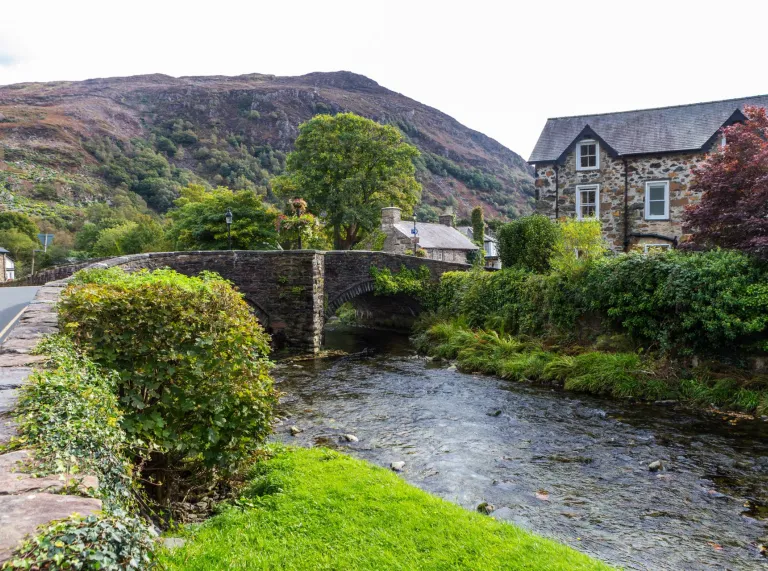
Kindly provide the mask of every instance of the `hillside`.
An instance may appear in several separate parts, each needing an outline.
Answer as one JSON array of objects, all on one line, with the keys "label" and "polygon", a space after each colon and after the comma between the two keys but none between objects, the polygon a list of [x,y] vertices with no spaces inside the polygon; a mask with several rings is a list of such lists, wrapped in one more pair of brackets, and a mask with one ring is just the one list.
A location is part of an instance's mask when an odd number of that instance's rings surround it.
[{"label": "hillside", "polygon": [[90,80],[78,82],[27,83],[0,87],[0,201],[9,208],[67,224],[76,222],[79,207],[94,202],[138,204],[134,193],[143,197],[151,208],[161,213],[169,207],[180,186],[197,179],[234,188],[251,188],[269,194],[270,177],[280,173],[297,134],[297,125],[316,114],[349,111],[397,126],[423,153],[416,166],[424,189],[420,218],[433,218],[437,211],[451,204],[460,216],[481,203],[489,217],[512,217],[529,211],[534,189],[529,169],[521,157],[490,138],[466,127],[443,113],[378,85],[368,78],[347,72],[314,73],[298,77],[279,77],[255,74],[236,77],[174,77],[155,75]]}]

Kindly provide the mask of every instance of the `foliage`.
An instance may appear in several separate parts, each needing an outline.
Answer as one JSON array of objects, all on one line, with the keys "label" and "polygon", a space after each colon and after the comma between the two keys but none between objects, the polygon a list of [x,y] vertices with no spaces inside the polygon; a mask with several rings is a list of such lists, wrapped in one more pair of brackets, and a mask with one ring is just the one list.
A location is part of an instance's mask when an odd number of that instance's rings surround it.
[{"label": "foliage", "polygon": [[276,249],[278,235],[276,229],[277,212],[273,207],[265,205],[262,198],[250,191],[234,191],[224,187],[208,190],[199,185],[191,185],[181,190],[181,197],[175,201],[175,208],[167,214],[172,221],[167,235],[177,250],[228,250],[228,234],[225,215],[229,208],[233,214],[233,222],[231,226],[232,248],[245,250]]},{"label": "foliage", "polygon": [[361,251],[382,251],[387,238],[387,234],[379,228],[372,230],[351,249]]},{"label": "foliage", "polygon": [[521,268],[539,273],[543,273],[549,270],[551,265],[551,259],[559,237],[557,224],[544,215],[532,215],[511,222],[501,227],[498,234],[500,258],[503,267],[510,268]]},{"label": "foliage", "polygon": [[478,206],[472,210],[471,217],[471,221],[473,236],[473,240],[480,248],[484,248],[485,225],[483,211],[482,207]]},{"label": "foliage", "polygon": [[[164,212],[171,207],[181,187],[189,183],[194,177],[188,171],[172,166],[164,155],[155,151],[147,141],[135,139],[129,143],[117,142],[107,139],[95,139],[85,144],[86,149],[102,163],[101,172],[105,179],[113,185],[124,186],[144,198],[149,206],[159,212]],[[169,145],[159,146],[168,154],[170,150]],[[167,141],[172,146],[173,142]]]},{"label": "foliage", "polygon": [[746,107],[745,111],[748,121],[725,127],[726,146],[709,154],[704,164],[694,170],[694,178],[690,189],[703,193],[698,203],[687,208],[684,217],[686,232],[691,232],[691,240],[683,246],[697,248],[719,247],[740,250],[768,261],[768,118],[764,107]]},{"label": "foliage", "polygon": [[581,221],[571,218],[563,218],[558,221],[559,233],[550,262],[553,269],[571,275],[578,270],[583,269],[593,260],[598,259],[604,255],[607,250],[602,234],[602,228],[599,220],[589,219]]},{"label": "foliage", "polygon": [[412,159],[418,155],[416,148],[404,142],[398,129],[349,113],[334,115],[318,115],[300,125],[294,151],[287,157],[287,175],[275,181],[275,189],[282,194],[294,194],[297,189],[306,200],[311,211],[325,213],[326,224],[333,232],[335,249],[350,249],[368,233],[379,226],[381,207],[396,205],[409,213],[418,201],[421,186],[415,180]]},{"label": "foliage", "polygon": [[123,416],[114,391],[117,379],[115,375],[100,369],[91,361],[76,351],[71,341],[61,335],[46,340],[36,349],[50,356],[46,370],[34,372],[21,388],[16,413],[19,446],[35,448],[40,470],[56,474],[73,474],[84,473],[97,474],[99,478],[98,493],[109,510],[130,508],[133,500],[133,489],[130,477],[130,465],[127,459],[129,443],[121,426]]},{"label": "foliage", "polygon": [[768,351],[768,297],[765,286],[768,272],[743,254],[732,251],[714,251],[690,254],[673,251],[667,253],[648,255],[635,254],[608,259],[590,269],[583,286],[591,293],[591,306],[640,341],[655,344],[664,350],[688,354],[718,353],[724,355],[759,347]]},{"label": "foliage", "polygon": [[498,272],[447,273],[442,276],[436,298],[436,306],[441,315],[463,316],[471,327],[488,327],[515,334],[563,338],[595,336],[613,327],[628,334],[633,342],[671,354],[712,354],[734,358],[757,350],[768,351],[768,271],[741,253],[719,251],[688,254],[674,251],[650,255],[637,254],[586,261],[578,273],[571,273],[569,268],[547,274],[533,274],[522,269],[506,268]]},{"label": "foliage", "polygon": [[14,228],[14,229],[0,231],[0,245],[9,251],[11,257],[16,263],[16,278],[22,274],[23,268],[27,266],[32,257],[33,250],[41,248],[41,245],[36,236],[32,239],[26,234]]},{"label": "foliage", "polygon": [[182,461],[200,459],[205,466],[229,470],[261,443],[269,431],[275,393],[268,372],[269,340],[242,297],[230,284],[214,274],[203,273],[197,278],[183,276],[171,270],[142,271],[131,274],[114,269],[81,271],[61,296],[59,312],[60,325],[95,362],[118,373],[117,389],[124,415],[122,425],[129,435],[146,443],[145,457],[151,457],[159,474]]},{"label": "foliage", "polygon": [[[148,216],[143,216],[140,220],[133,222],[125,222],[116,226],[106,228],[98,232],[95,241],[88,252],[93,256],[98,257],[110,257],[161,250],[163,245],[164,235],[163,229],[155,220]],[[86,235],[82,237],[83,242],[91,239],[92,228],[96,229],[95,224],[87,229]]]},{"label": "foliage", "polygon": [[189,530],[188,542],[184,547],[159,554],[160,564],[169,571],[193,569],[231,569],[242,567],[244,561],[253,561],[253,567],[268,569],[316,570],[323,569],[420,569],[481,569],[485,570],[546,569],[553,571],[608,570],[608,566],[556,542],[533,535],[514,525],[496,520],[435,497],[408,484],[390,471],[330,450],[329,449],[278,449],[272,457],[256,464],[237,507],[227,510],[199,528]]},{"label": "foliage", "polygon": [[4,569],[21,570],[92,570],[115,571],[142,570],[154,568],[153,543],[154,532],[139,518],[120,514],[111,516],[73,516],[66,520],[55,522],[43,528],[39,534],[23,541],[15,553],[17,557],[8,562]]},{"label": "foliage", "polygon": [[34,241],[38,240],[37,235],[39,231],[37,225],[26,215],[20,212],[5,211],[0,213],[0,231],[8,231],[15,230],[25,235]]},{"label": "foliage", "polygon": [[400,271],[393,273],[387,268],[380,269],[373,266],[369,269],[374,282],[374,294],[382,296],[385,295],[396,295],[401,294],[408,295],[421,300],[427,300],[433,290],[430,271],[427,267],[422,265],[416,270],[411,270],[402,265]]}]

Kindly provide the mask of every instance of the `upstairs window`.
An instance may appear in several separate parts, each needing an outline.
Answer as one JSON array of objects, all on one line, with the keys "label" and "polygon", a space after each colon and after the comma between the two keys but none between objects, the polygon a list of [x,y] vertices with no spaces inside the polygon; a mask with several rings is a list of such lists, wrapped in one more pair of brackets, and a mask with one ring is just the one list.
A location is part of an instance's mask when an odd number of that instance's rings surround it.
[{"label": "upstairs window", "polygon": [[652,181],[646,183],[645,202],[645,218],[649,220],[660,220],[669,219],[669,181]]},{"label": "upstairs window", "polygon": [[576,160],[577,170],[595,170],[599,169],[599,144],[594,140],[582,140],[577,145],[577,155]]},{"label": "upstairs window", "polygon": [[581,220],[589,218],[599,218],[599,185],[578,185],[576,188],[576,203],[577,219]]}]

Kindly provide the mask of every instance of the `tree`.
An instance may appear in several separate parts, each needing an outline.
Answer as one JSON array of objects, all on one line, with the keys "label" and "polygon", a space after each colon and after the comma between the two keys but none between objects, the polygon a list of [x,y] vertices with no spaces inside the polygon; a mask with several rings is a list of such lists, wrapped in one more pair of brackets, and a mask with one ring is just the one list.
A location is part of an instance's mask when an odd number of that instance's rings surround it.
[{"label": "tree", "polygon": [[484,246],[484,217],[482,207],[477,206],[472,210],[471,217],[471,222],[474,242],[482,249]]},{"label": "tree", "polygon": [[294,151],[287,157],[287,174],[275,181],[275,189],[283,195],[300,195],[306,199],[310,211],[322,214],[333,234],[334,248],[339,249],[350,249],[379,225],[381,207],[396,205],[409,215],[419,199],[421,187],[416,180],[413,159],[420,154],[415,147],[404,142],[398,129],[349,113],[343,113],[335,116],[319,115],[300,125]]},{"label": "tree", "polygon": [[106,228],[100,231],[97,238],[90,251],[93,256],[100,257],[110,257],[151,251],[161,249],[164,236],[162,227],[149,216],[145,216],[137,222],[128,221],[113,227]]},{"label": "tree", "polygon": [[684,229],[691,237],[680,246],[690,249],[702,249],[717,247],[740,250],[763,259],[768,259],[768,119],[765,108],[746,106],[745,111],[748,121],[724,128],[727,143],[724,148],[713,151],[699,168],[694,169],[694,179],[690,188],[702,193],[700,202],[687,208],[684,214]]},{"label": "tree", "polygon": [[181,197],[175,201],[176,207],[167,213],[172,222],[168,232],[168,237],[177,250],[228,250],[228,234],[224,216],[229,208],[233,213],[233,222],[231,227],[232,249],[275,249],[277,245],[276,221],[278,212],[273,207],[265,205],[261,197],[248,190],[234,191],[225,187],[218,187],[210,191],[201,185],[191,185],[181,190]]},{"label": "tree", "polygon": [[16,230],[26,235],[33,240],[37,242],[37,234],[39,231],[36,225],[27,215],[20,212],[15,212],[7,211],[5,212],[0,212],[0,231]]},{"label": "tree", "polygon": [[16,262],[16,278],[21,277],[26,270],[32,257],[32,250],[42,247],[36,236],[33,238],[15,228],[8,230],[0,230],[0,245],[9,251],[12,259]]},{"label": "tree", "polygon": [[547,273],[551,267],[551,261],[560,233],[556,223],[544,215],[533,215],[518,219],[505,225],[500,229],[498,238],[499,242],[500,257],[503,267],[508,268],[515,267],[532,271],[538,273]]}]

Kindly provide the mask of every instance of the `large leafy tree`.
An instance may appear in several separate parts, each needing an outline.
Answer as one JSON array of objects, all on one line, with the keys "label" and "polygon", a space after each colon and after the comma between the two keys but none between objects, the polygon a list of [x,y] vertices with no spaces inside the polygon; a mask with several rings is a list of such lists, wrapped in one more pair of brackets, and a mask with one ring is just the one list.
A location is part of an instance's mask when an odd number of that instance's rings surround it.
[{"label": "large leafy tree", "polygon": [[409,213],[418,202],[421,188],[415,177],[415,168],[412,160],[420,154],[414,146],[404,142],[398,129],[349,113],[334,115],[318,115],[300,126],[294,150],[287,158],[287,174],[276,181],[275,188],[283,194],[300,195],[307,201],[309,210],[322,215],[333,236],[335,249],[350,249],[379,225],[381,207],[396,205]]},{"label": "large leafy tree", "polygon": [[249,190],[235,191],[225,187],[218,187],[210,191],[200,185],[191,185],[181,190],[181,197],[175,201],[176,208],[169,211],[168,215],[172,222],[167,235],[177,250],[224,250],[228,248],[228,236],[225,216],[228,209],[232,210],[233,222],[231,227],[232,249],[275,249],[277,245],[276,217],[278,213],[273,207],[265,205],[261,197]]},{"label": "large leafy tree", "polygon": [[690,240],[683,245],[689,248],[703,248],[718,247],[740,250],[768,260],[768,119],[765,108],[747,107],[744,112],[749,120],[724,128],[727,143],[724,148],[711,153],[701,167],[696,169],[692,188],[702,193],[700,202],[686,209],[684,220],[686,232],[690,233]]}]

